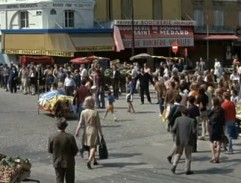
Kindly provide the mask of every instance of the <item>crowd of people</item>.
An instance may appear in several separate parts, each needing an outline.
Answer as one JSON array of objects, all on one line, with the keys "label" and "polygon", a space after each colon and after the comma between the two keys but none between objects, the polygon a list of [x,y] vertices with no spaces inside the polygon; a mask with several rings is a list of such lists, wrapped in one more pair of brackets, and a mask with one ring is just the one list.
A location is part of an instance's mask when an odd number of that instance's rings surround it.
[{"label": "crowd of people", "polygon": [[[233,70],[231,74],[225,73],[220,63],[216,60],[214,65],[214,69],[206,70],[203,64],[197,63],[195,71],[191,73],[184,70],[181,72],[173,65],[171,72],[167,75],[164,74],[155,78],[155,87],[159,101],[160,114],[167,123],[167,130],[173,134],[174,145],[167,159],[173,166],[171,170],[175,173],[178,162],[182,153],[185,149],[186,161],[186,174],[188,175],[193,173],[191,170],[191,156],[192,152],[197,152],[197,139],[206,141],[208,136],[211,146],[211,163],[219,163],[220,161],[221,145],[228,154],[233,154],[232,140],[238,138],[238,129],[239,121],[237,118],[236,106],[240,98],[240,68],[239,64],[233,66]],[[198,126],[201,125],[201,134],[198,133]]]},{"label": "crowd of people", "polygon": [[[135,113],[133,102],[134,95],[139,96],[141,105],[145,103],[144,95],[146,95],[147,101],[152,105],[152,100],[150,94],[150,84],[156,93],[158,107],[163,121],[166,121],[166,128],[173,136],[174,145],[167,159],[173,165],[171,171],[175,173],[178,162],[182,153],[185,149],[186,161],[186,175],[192,174],[191,167],[191,154],[198,151],[197,140],[206,140],[209,138],[211,150],[211,163],[219,163],[220,159],[221,147],[229,154],[233,154],[233,149],[232,140],[237,138],[237,125],[239,121],[236,117],[236,105],[239,102],[241,94],[240,86],[241,68],[240,64],[234,64],[232,74],[226,73],[218,60],[215,60],[214,69],[206,69],[204,60],[200,59],[196,64],[195,70],[190,71],[185,69],[182,60],[171,62],[160,62],[153,73],[146,63],[141,66],[137,63],[131,64],[131,68],[126,80],[126,99],[128,110],[127,112]],[[112,82],[107,84],[105,80],[104,70],[97,62],[93,62],[88,69],[84,64],[79,67],[67,64],[60,66],[56,64],[53,67],[48,65],[45,67],[39,64],[22,65],[19,69],[12,63],[9,67],[6,65],[1,65],[0,72],[0,81],[2,87],[11,92],[17,92],[17,85],[21,85],[22,94],[30,94],[35,95],[37,91],[47,92],[52,89],[62,88],[65,94],[74,97],[74,101],[80,115],[79,122],[75,136],[78,137],[80,128],[84,127],[83,145],[89,148],[89,155],[87,166],[91,170],[91,163],[98,164],[95,158],[96,147],[99,143],[99,139],[103,136],[101,129],[100,118],[98,113],[94,108],[107,108],[102,120],[105,120],[107,113],[111,112],[115,121],[117,120],[114,111],[114,102],[119,99],[121,93],[120,84],[120,70],[118,65],[112,65],[110,77]],[[59,128],[62,133],[66,127],[66,120],[61,118],[60,125],[64,122],[64,127]],[[50,153],[54,152],[53,144],[49,148]],[[72,143],[74,147],[73,156],[76,156],[75,143]],[[199,135],[198,128],[201,124],[201,132]],[[106,96],[108,104],[106,105],[105,98]],[[51,138],[50,143],[53,143]]]}]

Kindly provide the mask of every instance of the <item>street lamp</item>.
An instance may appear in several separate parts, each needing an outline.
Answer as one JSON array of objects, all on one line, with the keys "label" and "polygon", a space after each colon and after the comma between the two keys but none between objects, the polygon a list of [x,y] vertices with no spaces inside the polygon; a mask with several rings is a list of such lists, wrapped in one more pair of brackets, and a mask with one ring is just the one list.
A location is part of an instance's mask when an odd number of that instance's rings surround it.
[{"label": "street lamp", "polygon": [[210,47],[209,42],[209,24],[208,20],[209,22],[209,17],[207,13],[206,18],[206,30],[207,42],[206,40],[207,53],[206,58],[207,56],[206,60],[208,64],[209,58],[209,45]]},{"label": "street lamp", "polygon": [[132,56],[136,55],[135,54],[135,32],[134,34],[135,29],[135,25],[133,24],[135,24],[134,19],[134,0],[132,0],[131,11],[131,17],[132,15],[131,19],[132,33]]}]

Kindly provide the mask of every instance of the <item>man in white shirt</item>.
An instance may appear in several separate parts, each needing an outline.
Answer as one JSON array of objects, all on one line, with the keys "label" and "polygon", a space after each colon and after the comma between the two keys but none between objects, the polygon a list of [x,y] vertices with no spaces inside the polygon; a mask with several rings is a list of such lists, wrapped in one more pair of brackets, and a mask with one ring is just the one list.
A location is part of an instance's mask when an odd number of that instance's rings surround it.
[{"label": "man in white shirt", "polygon": [[65,92],[67,96],[73,96],[73,93],[76,85],[74,80],[71,76],[71,73],[69,72],[67,72],[67,77],[66,77],[64,82]]},{"label": "man in white shirt", "polygon": [[85,79],[85,78],[88,74],[88,72],[83,63],[80,68],[80,70],[81,80]]}]

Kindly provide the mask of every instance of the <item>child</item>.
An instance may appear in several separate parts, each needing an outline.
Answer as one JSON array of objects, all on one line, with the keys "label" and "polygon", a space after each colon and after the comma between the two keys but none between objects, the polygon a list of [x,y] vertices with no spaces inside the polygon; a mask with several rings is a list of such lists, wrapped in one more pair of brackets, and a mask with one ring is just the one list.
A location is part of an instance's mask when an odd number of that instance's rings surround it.
[{"label": "child", "polygon": [[132,78],[128,78],[128,79],[127,91],[126,100],[128,104],[128,112],[130,112],[135,113],[135,112],[132,102],[133,102],[133,98],[134,84],[134,80]]},{"label": "child", "polygon": [[114,120],[115,121],[117,121],[117,119],[114,113],[114,105],[113,105],[115,101],[115,99],[111,92],[109,92],[108,95],[107,99],[108,101],[108,105],[106,109],[105,115],[104,115],[103,119],[104,121],[109,111],[112,113]]}]

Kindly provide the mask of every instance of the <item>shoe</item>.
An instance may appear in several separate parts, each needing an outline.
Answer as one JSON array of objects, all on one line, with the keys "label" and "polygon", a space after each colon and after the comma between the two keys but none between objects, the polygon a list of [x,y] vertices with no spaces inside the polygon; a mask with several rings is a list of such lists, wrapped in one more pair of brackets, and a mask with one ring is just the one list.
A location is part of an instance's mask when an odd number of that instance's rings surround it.
[{"label": "shoe", "polygon": [[167,159],[170,164],[172,164],[171,159],[172,161],[172,157],[170,156],[168,156]]},{"label": "shoe", "polygon": [[117,120],[116,116],[114,119],[115,123]]},{"label": "shoe", "polygon": [[189,175],[194,174],[194,172],[192,171],[186,171],[186,173],[184,174]]},{"label": "shoe", "polygon": [[201,137],[197,140],[201,140],[205,141],[205,137]]},{"label": "shoe", "polygon": [[174,174],[175,174],[176,168],[176,166],[174,166],[171,168],[171,172]]},{"label": "shoe", "polygon": [[209,162],[212,163],[216,163],[216,160],[214,159],[210,159]]},{"label": "shoe", "polygon": [[92,169],[90,162],[87,162],[87,165],[88,169]]},{"label": "shoe", "polygon": [[98,165],[100,164],[96,161],[92,164],[94,165]]},{"label": "shoe", "polygon": [[196,153],[197,151],[198,150],[194,149],[193,148],[192,153]]},{"label": "shoe", "polygon": [[233,154],[233,151],[232,150],[228,150],[224,153],[227,154]]}]

